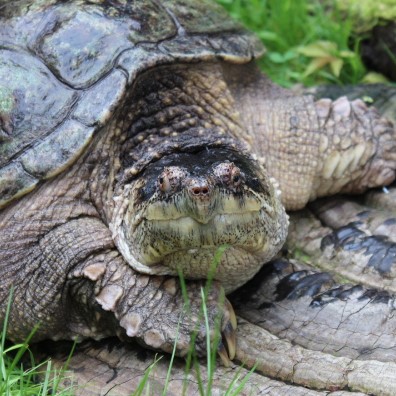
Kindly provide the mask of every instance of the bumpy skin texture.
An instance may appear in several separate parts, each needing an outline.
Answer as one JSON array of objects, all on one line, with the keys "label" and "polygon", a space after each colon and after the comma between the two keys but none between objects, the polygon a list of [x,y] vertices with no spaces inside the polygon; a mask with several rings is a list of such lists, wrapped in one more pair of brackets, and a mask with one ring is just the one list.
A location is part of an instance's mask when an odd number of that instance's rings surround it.
[{"label": "bumpy skin texture", "polygon": [[[304,207],[307,202],[322,196],[338,193],[359,193],[370,187],[389,184],[394,178],[395,145],[394,138],[394,126],[385,118],[380,118],[376,109],[367,107],[362,99],[354,97],[350,100],[341,94],[336,96],[333,101],[325,98],[314,101],[307,95],[298,96],[290,91],[275,86],[251,64],[246,67],[246,71],[241,74],[238,67],[231,65],[225,66],[225,77],[238,104],[242,120],[252,143],[252,148],[265,162],[269,173],[278,181],[282,194],[282,201],[287,209],[295,210]],[[262,111],[255,111],[257,105]]]},{"label": "bumpy skin texture", "polygon": [[313,94],[316,99],[327,98],[334,100],[345,95],[350,100],[354,100],[359,99],[363,101],[368,105],[372,105],[379,110],[382,116],[390,120],[394,123],[396,120],[396,109],[395,105],[396,97],[396,93],[393,85],[375,84],[366,84],[368,85],[352,86],[320,86],[308,89],[305,89],[305,93]]},{"label": "bumpy skin texture", "polygon": [[[268,323],[268,330],[302,344],[295,347],[248,322],[238,331],[241,341],[236,351],[236,319],[232,306],[224,296],[250,279],[279,251],[286,237],[288,221],[283,207],[298,210],[317,197],[342,192],[357,192],[390,183],[396,175],[395,126],[361,101],[314,99],[310,96],[299,96],[271,84],[250,61],[263,52],[256,39],[210,5],[196,6],[189,1],[106,2],[75,1],[71,2],[20,2],[14,10],[2,1],[0,32],[0,143],[0,318],[4,318],[8,293],[14,286],[14,301],[7,335],[14,340],[23,339],[37,323],[41,324],[33,339],[98,339],[114,335],[127,342],[133,339],[150,348],[170,352],[176,341],[176,355],[185,357],[194,330],[198,331],[195,348],[199,357],[206,354],[206,330],[201,314],[201,289],[218,245],[230,244],[215,274],[207,303],[211,341],[215,340],[215,326],[218,321],[222,340],[215,345],[225,366],[235,357],[251,366],[259,358],[261,373],[321,390],[350,389],[373,393],[365,372],[370,369],[388,391],[393,368],[384,349],[392,351],[393,320],[381,320],[392,311],[393,296],[359,287],[350,289],[344,286],[333,290],[336,281],[328,274],[316,274],[302,264],[283,262],[266,267],[253,281],[259,298],[249,285],[233,297],[243,316],[255,324]],[[365,226],[361,229],[327,234],[313,226],[314,233],[322,238],[325,263],[340,246],[349,260],[349,236],[358,238],[358,251],[377,272],[388,274],[394,248],[388,242],[367,240]],[[299,334],[299,325],[313,294],[313,307],[326,305],[330,296],[329,328],[336,322],[336,341],[315,337],[316,311],[309,311],[307,336]],[[286,373],[277,364],[265,365],[261,357],[273,346],[289,359]],[[375,350],[377,341],[381,345],[372,356],[387,364],[373,367],[353,362],[365,350]],[[366,312],[376,318],[368,330],[376,339],[362,337],[358,328]],[[124,355],[133,362],[134,353],[116,356],[104,352],[103,361],[117,370]],[[285,392],[292,388],[256,375],[257,389],[279,386]],[[328,380],[313,380],[317,361],[324,361],[321,371],[331,367]],[[190,305],[187,310],[177,275],[178,269],[184,273]],[[335,315],[342,310],[359,319],[349,327]],[[360,335],[348,345],[339,345],[352,331]],[[313,362],[302,374],[295,367],[309,359]],[[349,351],[341,360],[334,357],[340,349]],[[351,309],[343,305],[345,297],[351,298]],[[79,34],[89,26],[93,29],[89,35]],[[357,377],[345,375],[354,366]],[[365,257],[374,250],[376,255],[373,259]],[[356,378],[364,375],[364,386]],[[302,242],[300,249],[310,252]],[[365,272],[351,267],[353,273]],[[98,372],[104,368],[95,362]]]}]

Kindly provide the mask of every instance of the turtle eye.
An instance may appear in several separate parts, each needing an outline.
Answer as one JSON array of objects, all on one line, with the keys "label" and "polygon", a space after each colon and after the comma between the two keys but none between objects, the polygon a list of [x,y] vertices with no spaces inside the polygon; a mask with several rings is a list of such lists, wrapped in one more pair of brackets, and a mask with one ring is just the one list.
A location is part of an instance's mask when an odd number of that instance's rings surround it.
[{"label": "turtle eye", "polygon": [[233,167],[231,170],[231,181],[234,187],[238,187],[241,183],[242,178],[241,177],[241,173],[239,168],[235,166],[233,166]]},{"label": "turtle eye", "polygon": [[172,187],[169,178],[166,174],[162,174],[158,179],[158,183],[160,191],[167,193],[171,191]]},{"label": "turtle eye", "polygon": [[232,162],[227,161],[217,165],[214,170],[214,175],[220,180],[222,184],[227,186],[230,188],[234,189],[241,185],[243,179],[243,175],[238,167]]},{"label": "turtle eye", "polygon": [[169,167],[165,167],[161,173],[158,177],[157,181],[159,190],[164,193],[169,194],[177,191],[181,184],[184,178],[187,177],[187,172],[184,168],[175,166],[171,166]]}]

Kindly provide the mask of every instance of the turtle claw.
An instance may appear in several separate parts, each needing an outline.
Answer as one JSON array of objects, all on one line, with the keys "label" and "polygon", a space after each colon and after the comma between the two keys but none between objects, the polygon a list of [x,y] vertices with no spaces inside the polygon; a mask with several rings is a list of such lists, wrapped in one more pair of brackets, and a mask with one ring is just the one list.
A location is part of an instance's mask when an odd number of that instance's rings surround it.
[{"label": "turtle claw", "polygon": [[226,326],[222,333],[223,339],[225,341],[228,352],[228,356],[232,361],[235,357],[236,349],[236,334],[231,322],[229,322]]},{"label": "turtle claw", "polygon": [[236,330],[237,326],[237,321],[235,312],[230,302],[226,299],[225,300],[225,308],[227,309],[229,316],[229,320],[231,324],[233,330]]},{"label": "turtle claw", "polygon": [[229,367],[231,364],[231,360],[235,359],[236,349],[236,331],[237,323],[236,316],[233,308],[230,302],[225,298],[224,305],[224,315],[223,319],[222,340],[218,347],[218,353],[222,362],[225,367]]},{"label": "turtle claw", "polygon": [[[217,352],[224,366],[229,367],[236,354],[236,316],[232,305],[224,296],[224,292],[220,283],[215,283],[214,287],[210,289],[208,299],[206,303],[207,315],[204,321],[202,307],[202,282],[188,282],[188,294],[190,303],[189,310],[185,309],[184,299],[182,291],[174,292],[171,287],[162,289],[161,299],[156,301],[159,306],[155,313],[159,314],[154,316],[150,305],[146,305],[148,311],[136,310],[134,305],[120,304],[121,298],[113,302],[114,298],[119,296],[115,293],[110,293],[110,287],[120,286],[125,284],[105,286],[97,297],[97,301],[110,310],[114,310],[120,327],[116,332],[122,340],[128,340],[133,336],[143,345],[150,348],[171,353],[176,342],[176,353],[182,357],[187,357],[192,347],[197,357],[205,357],[208,353],[208,341],[211,345],[211,351]],[[130,268],[125,266],[126,273],[131,275],[146,283],[141,293],[145,295],[154,295],[161,285],[162,278],[145,279],[143,275],[136,275]],[[172,312],[164,318],[163,313],[171,303]],[[174,324],[182,320],[183,325],[176,328]],[[127,278],[119,277],[117,281],[122,282]],[[177,284],[175,280],[173,286],[176,290]]]},{"label": "turtle claw", "polygon": [[230,367],[231,365],[231,361],[224,345],[221,341],[218,347],[218,354],[221,360],[222,364],[226,367]]}]

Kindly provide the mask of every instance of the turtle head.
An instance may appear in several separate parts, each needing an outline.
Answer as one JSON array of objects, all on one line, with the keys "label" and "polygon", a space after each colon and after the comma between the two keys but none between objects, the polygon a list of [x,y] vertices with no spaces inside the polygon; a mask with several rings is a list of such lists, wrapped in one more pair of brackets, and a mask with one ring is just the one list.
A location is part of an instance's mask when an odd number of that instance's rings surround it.
[{"label": "turtle head", "polygon": [[262,264],[272,258],[278,251],[286,238],[287,218],[279,199],[279,194],[269,180],[262,165],[251,156],[223,149],[206,149],[199,152],[172,154],[165,157],[152,164],[131,184],[128,199],[117,227],[113,232],[117,245],[127,261],[138,271],[153,274],[176,274],[181,270],[186,278],[194,279],[207,277],[217,249],[222,245],[227,247],[214,277],[222,282],[227,290],[234,289],[248,280],[259,270]]}]

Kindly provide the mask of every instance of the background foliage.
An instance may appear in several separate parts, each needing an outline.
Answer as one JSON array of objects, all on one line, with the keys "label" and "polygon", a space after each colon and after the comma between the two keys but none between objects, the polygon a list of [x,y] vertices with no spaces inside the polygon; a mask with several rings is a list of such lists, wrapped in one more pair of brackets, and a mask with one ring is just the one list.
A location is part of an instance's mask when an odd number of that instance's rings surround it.
[{"label": "background foliage", "polygon": [[363,82],[382,82],[384,78],[374,73],[368,73],[362,62],[359,52],[359,44],[363,36],[357,27],[362,25],[360,21],[364,20],[368,28],[384,14],[391,15],[396,11],[396,0],[373,1],[369,0],[258,0],[216,0],[236,19],[255,32],[262,40],[267,50],[266,54],[260,61],[261,68],[276,82],[287,87],[300,83],[309,86],[326,83],[347,84],[355,84]]}]

